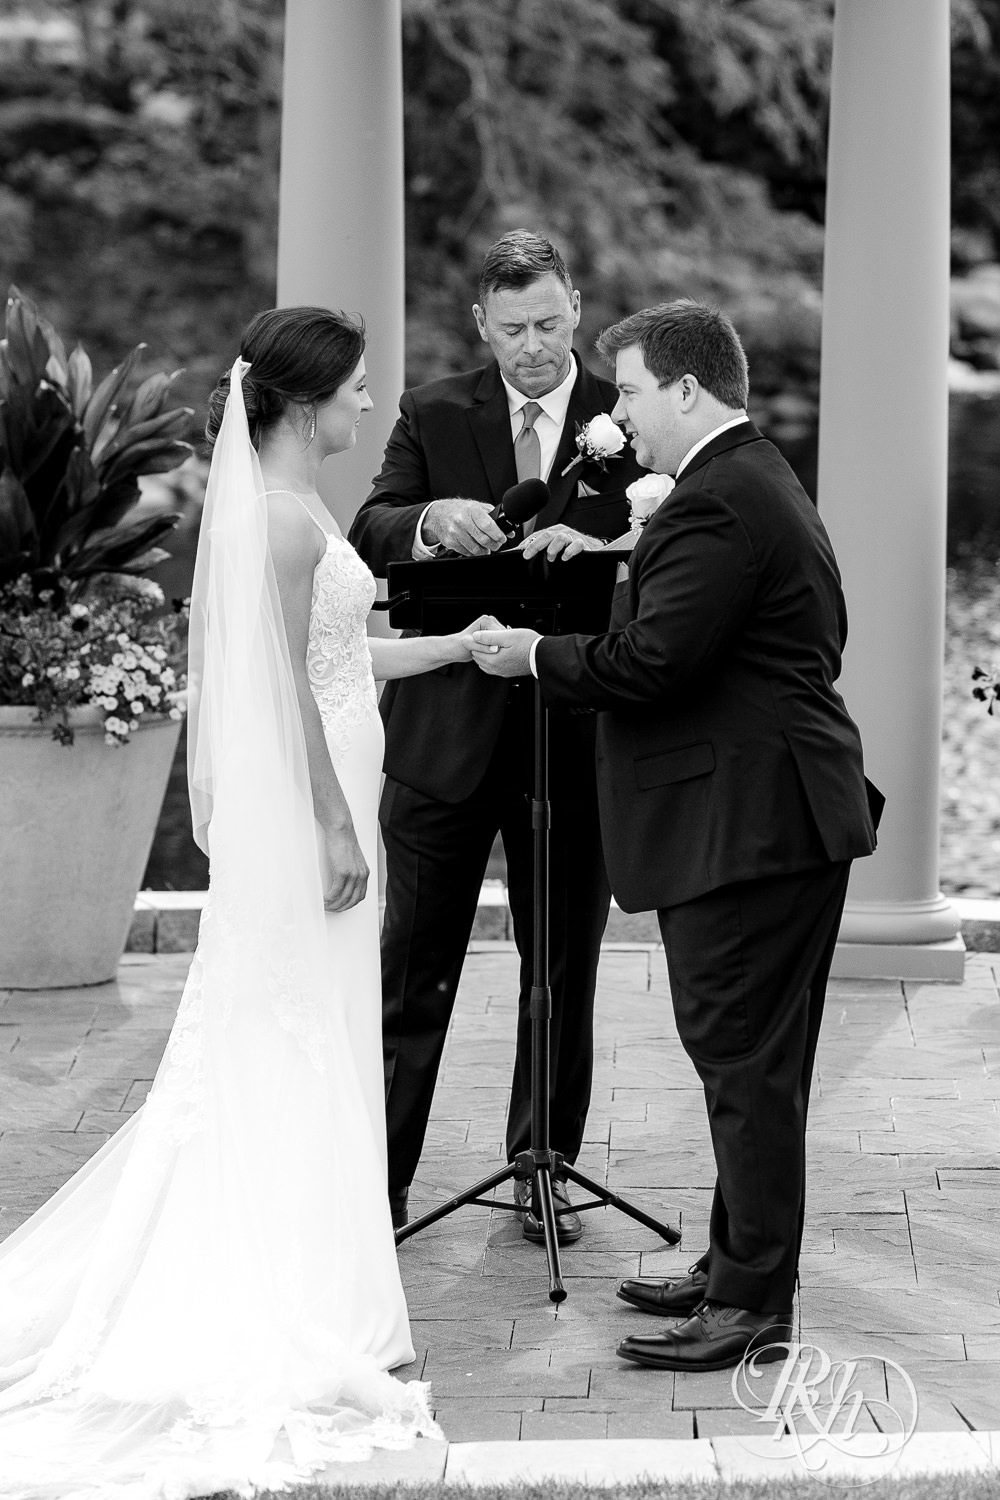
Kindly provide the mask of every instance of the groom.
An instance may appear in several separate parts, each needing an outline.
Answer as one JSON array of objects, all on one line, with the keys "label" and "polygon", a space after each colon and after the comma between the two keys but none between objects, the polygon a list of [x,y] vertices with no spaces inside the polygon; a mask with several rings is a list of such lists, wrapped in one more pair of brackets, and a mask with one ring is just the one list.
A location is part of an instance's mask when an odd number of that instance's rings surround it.
[{"label": "groom", "polygon": [[791,1339],[793,1299],[803,1221],[807,1100],[824,999],[852,859],[873,852],[875,840],[858,732],[835,688],[847,629],[838,566],[820,517],[781,456],[747,419],[747,361],[733,325],[717,311],[685,299],[639,312],[603,332],[597,348],[615,366],[619,399],[613,414],[629,431],[640,465],[677,478],[673,492],[647,523],[616,592],[608,635],[543,638],[528,630],[478,632],[480,666],[502,677],[534,672],[550,705],[598,709],[597,761],[601,824],[613,893],[626,912],[657,908],[679,1035],[704,1087],[717,1171],[708,1251],[683,1279],[664,1282],[625,1281],[618,1295],[642,1311],[684,1319],[664,1333],[630,1335],[616,1352],[637,1364],[682,1371],[725,1369],[756,1349]]}]

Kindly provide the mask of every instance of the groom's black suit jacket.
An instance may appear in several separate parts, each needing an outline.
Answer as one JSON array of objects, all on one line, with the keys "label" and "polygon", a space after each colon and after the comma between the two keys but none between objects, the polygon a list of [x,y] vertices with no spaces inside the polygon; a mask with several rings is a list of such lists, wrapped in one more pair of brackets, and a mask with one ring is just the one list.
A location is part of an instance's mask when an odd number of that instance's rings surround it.
[{"label": "groom's black suit jacket", "polygon": [[[388,562],[410,559],[419,517],[433,499],[460,496],[495,505],[517,481],[508,401],[497,363],[493,360],[484,368],[434,381],[404,392],[381,470],[350,531],[350,540],[377,576],[385,576]],[[437,800],[456,804],[470,795],[483,779],[503,722],[510,684],[459,664],[387,684],[380,701],[386,730],[385,774]],[[550,500],[536,519],[536,527],[558,522],[607,540],[623,534],[629,523],[624,489],[641,473],[628,446],[603,469],[591,462],[562,472],[576,455],[575,430],[599,412],[611,412],[618,398],[615,385],[592,374],[573,354],[579,368],[549,480]]]},{"label": "groom's black suit jacket", "polygon": [[646,527],[631,556],[627,579],[617,587],[609,635],[547,638],[538,645],[536,666],[547,703],[598,708],[598,782],[605,853],[614,896],[626,912],[671,907],[733,882],[779,875],[871,853],[875,842],[865,783],[859,734],[835,686],[848,626],[837,563],[819,515],[777,449],[749,421],[720,435],[697,454]]}]

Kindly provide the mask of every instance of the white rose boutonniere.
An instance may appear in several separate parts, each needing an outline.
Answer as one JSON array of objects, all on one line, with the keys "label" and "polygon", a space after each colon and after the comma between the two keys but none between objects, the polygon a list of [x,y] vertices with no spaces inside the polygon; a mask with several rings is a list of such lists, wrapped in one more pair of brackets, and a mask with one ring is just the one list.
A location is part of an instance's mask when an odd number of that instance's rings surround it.
[{"label": "white rose boutonniere", "polygon": [[562,470],[562,477],[571,471],[574,467],[587,461],[595,462],[604,470],[607,459],[618,455],[625,446],[626,439],[622,430],[607,412],[600,412],[583,426],[577,425],[576,442],[579,454]]},{"label": "white rose boutonniere", "polygon": [[630,527],[634,531],[639,533],[662,502],[671,493],[676,481],[668,475],[651,473],[643,476],[628,486],[625,491],[630,507]]}]

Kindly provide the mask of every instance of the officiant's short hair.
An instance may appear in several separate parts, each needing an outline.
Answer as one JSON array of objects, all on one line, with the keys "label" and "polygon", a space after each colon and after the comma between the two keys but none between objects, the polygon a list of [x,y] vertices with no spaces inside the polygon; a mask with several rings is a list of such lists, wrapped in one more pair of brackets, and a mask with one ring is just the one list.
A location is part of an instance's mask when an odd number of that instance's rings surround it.
[{"label": "officiant's short hair", "polygon": [[726,407],[738,410],[746,409],[749,391],[747,359],[740,339],[729,317],[720,310],[690,299],[680,299],[641,310],[602,331],[596,342],[596,349],[612,366],[620,349],[639,347],[646,367],[664,388],[686,374],[695,376],[703,388]]},{"label": "officiant's short hair", "polygon": [[555,274],[570,295],[573,289],[572,281],[565,263],[558,249],[544,236],[525,229],[517,229],[507,233],[492,245],[485,255],[479,281],[479,301],[483,305],[488,293],[503,289],[519,289],[548,274]]}]

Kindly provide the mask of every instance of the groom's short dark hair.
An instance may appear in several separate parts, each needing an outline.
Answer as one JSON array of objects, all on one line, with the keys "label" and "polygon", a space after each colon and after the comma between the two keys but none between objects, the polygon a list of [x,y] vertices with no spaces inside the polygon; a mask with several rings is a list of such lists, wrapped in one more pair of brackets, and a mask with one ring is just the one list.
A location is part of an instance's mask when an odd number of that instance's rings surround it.
[{"label": "groom's short dark hair", "polygon": [[479,303],[484,304],[488,293],[502,289],[520,289],[547,274],[555,274],[570,295],[573,289],[571,278],[561,254],[547,238],[526,229],[517,229],[507,233],[491,246],[484,259],[479,284]]},{"label": "groom's short dark hair", "polygon": [[740,339],[731,321],[722,311],[686,298],[640,310],[601,332],[595,344],[600,354],[613,366],[617,351],[638,346],[647,369],[655,376],[661,386],[668,386],[685,374],[694,375],[704,389],[727,408],[745,409],[748,399],[748,364]]}]

